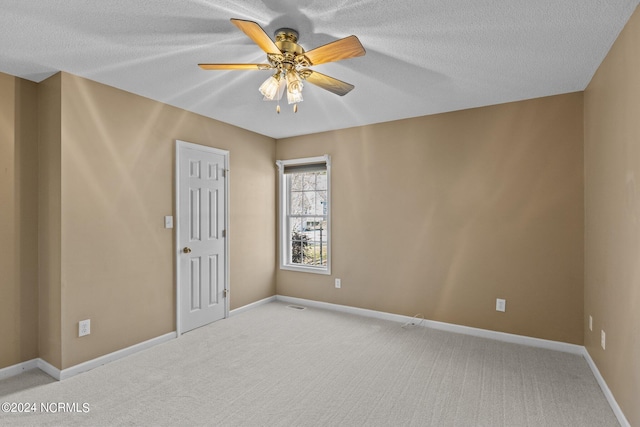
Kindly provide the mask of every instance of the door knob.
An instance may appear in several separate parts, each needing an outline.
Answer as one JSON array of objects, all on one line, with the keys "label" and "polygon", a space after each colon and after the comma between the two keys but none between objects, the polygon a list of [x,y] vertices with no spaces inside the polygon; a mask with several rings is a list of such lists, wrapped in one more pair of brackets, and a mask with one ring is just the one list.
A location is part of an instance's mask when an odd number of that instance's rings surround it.
[{"label": "door knob", "polygon": [[189,252],[190,254],[192,250],[190,249],[192,248],[186,247],[183,248],[183,253],[188,254]]}]

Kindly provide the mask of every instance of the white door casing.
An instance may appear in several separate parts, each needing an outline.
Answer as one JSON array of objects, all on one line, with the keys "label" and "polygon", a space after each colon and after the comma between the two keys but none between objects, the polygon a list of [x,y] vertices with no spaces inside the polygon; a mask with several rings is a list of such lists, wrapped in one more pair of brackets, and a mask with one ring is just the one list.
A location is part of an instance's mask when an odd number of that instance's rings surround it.
[{"label": "white door casing", "polygon": [[176,269],[176,298],[177,302],[176,327],[178,335],[228,316],[228,206],[228,170],[229,152],[176,140],[176,252],[177,256]]}]

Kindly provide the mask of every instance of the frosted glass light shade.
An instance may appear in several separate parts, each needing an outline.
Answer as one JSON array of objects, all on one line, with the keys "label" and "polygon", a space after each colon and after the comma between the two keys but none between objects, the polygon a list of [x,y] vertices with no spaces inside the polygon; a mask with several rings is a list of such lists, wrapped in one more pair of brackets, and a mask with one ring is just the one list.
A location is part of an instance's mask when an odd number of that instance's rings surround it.
[{"label": "frosted glass light shade", "polygon": [[265,80],[259,88],[260,93],[268,100],[274,100],[278,94],[278,90],[280,83],[280,76],[281,75],[277,74],[272,76]]},{"label": "frosted glass light shade", "polygon": [[303,101],[302,93],[303,85],[302,81],[298,77],[297,73],[293,72],[289,72],[286,76],[287,86],[287,99],[289,104],[297,103]]}]

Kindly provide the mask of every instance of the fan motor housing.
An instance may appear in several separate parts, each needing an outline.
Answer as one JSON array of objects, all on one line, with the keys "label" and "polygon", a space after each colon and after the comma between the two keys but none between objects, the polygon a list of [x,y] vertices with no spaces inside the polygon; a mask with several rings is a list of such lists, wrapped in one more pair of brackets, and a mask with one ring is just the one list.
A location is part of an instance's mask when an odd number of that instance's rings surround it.
[{"label": "fan motor housing", "polygon": [[274,34],[276,39],[275,43],[278,48],[284,53],[291,53],[297,55],[304,54],[304,50],[301,46],[297,44],[298,36],[298,32],[292,29],[288,28],[282,28],[277,30],[276,30]]}]

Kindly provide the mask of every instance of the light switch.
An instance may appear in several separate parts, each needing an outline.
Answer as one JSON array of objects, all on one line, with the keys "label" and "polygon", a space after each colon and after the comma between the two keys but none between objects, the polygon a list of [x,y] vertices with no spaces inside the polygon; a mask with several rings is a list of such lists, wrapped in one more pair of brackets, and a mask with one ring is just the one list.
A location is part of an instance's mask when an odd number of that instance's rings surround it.
[{"label": "light switch", "polygon": [[170,229],[173,228],[173,217],[171,216],[166,216],[164,217],[165,227],[166,229]]}]

